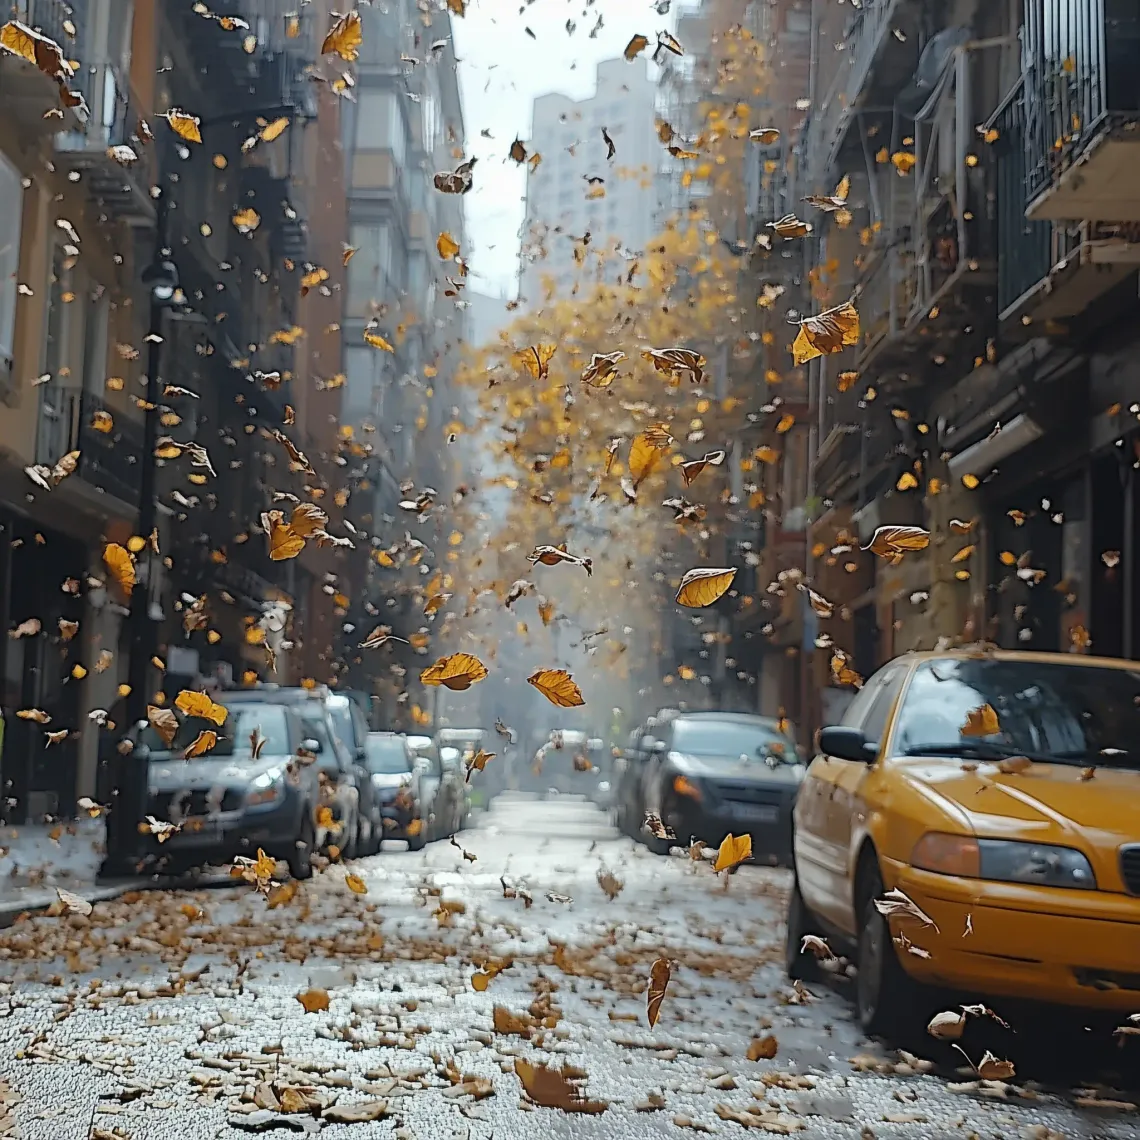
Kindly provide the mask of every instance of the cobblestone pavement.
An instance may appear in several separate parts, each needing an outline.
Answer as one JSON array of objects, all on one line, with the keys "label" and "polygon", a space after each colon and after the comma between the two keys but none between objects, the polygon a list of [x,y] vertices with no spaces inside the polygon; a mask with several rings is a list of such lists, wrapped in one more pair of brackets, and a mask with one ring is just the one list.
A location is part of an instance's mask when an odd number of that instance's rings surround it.
[{"label": "cobblestone pavement", "polygon": [[[147,893],[96,903],[92,913],[30,918],[0,933],[4,983],[0,989],[0,1136],[201,1140],[319,1132],[323,1138],[598,1138],[685,1137],[694,1132],[795,1134],[813,1138],[900,1137],[1106,1138],[1137,1137],[1136,1094],[1109,1089],[1110,1068],[1136,1067],[1136,1056],[1098,1038],[1035,1032],[1023,1071],[1017,1033],[1001,1046],[1017,1058],[1018,1074],[1009,1084],[973,1082],[961,1055],[927,1037],[911,1045],[924,1059],[861,1038],[842,985],[796,991],[780,970],[787,872],[757,868],[718,878],[708,863],[656,856],[613,832],[603,815],[586,802],[499,799],[473,830],[413,854],[397,847],[349,868],[329,867],[289,898],[259,895],[251,885]],[[651,963],[660,956],[676,960],[657,1028],[647,1027],[644,993]],[[1034,1084],[1032,1065],[1053,1062],[1049,1083]]]}]

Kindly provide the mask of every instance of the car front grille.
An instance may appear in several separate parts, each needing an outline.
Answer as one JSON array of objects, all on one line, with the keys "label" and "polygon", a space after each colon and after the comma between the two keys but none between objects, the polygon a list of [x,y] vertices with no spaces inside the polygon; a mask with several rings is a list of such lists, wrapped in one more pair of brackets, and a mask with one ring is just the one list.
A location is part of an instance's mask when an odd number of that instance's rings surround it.
[{"label": "car front grille", "polygon": [[1140,844],[1121,847],[1120,852],[1120,864],[1121,874],[1125,887],[1131,894],[1140,895]]},{"label": "car front grille", "polygon": [[190,817],[205,816],[218,812],[232,812],[241,809],[244,795],[239,791],[231,788],[225,790],[220,801],[206,789],[200,789],[154,793],[149,798],[148,813],[160,821],[169,822],[178,822]]},{"label": "car front grille", "polygon": [[784,801],[784,791],[779,788],[760,786],[747,782],[721,781],[712,784],[711,789],[717,797],[731,802],[771,806],[780,806]]}]

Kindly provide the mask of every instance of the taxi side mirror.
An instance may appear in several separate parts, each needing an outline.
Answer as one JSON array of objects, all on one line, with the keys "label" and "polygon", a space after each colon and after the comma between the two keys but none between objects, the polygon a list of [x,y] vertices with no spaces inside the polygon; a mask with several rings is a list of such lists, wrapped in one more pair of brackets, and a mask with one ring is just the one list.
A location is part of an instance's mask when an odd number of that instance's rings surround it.
[{"label": "taxi side mirror", "polygon": [[848,727],[835,726],[824,728],[820,734],[820,750],[823,755],[859,763],[872,764],[876,758],[878,753],[878,742],[870,742],[861,730]]}]

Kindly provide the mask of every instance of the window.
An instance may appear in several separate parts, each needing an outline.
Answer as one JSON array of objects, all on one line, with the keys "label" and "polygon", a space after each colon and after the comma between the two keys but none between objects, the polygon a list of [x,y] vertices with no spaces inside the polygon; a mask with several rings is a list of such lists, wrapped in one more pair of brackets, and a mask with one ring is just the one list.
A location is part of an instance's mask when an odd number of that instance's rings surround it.
[{"label": "window", "polygon": [[0,213],[0,373],[11,370],[14,354],[15,310],[16,312],[23,196],[20,172],[0,153],[0,202],[5,202],[5,208]]},{"label": "window", "polygon": [[406,151],[406,140],[403,118],[395,92],[366,90],[358,95],[358,111],[356,121],[356,147],[360,150],[390,150],[397,165],[403,165]]},{"label": "window", "polygon": [[106,380],[110,307],[110,297],[104,286],[96,286],[89,294],[84,331],[83,387],[89,393],[100,395],[104,392]]},{"label": "window", "polygon": [[350,228],[350,243],[357,251],[348,264],[348,313],[353,316],[366,316],[370,311],[370,301],[382,299],[387,291],[387,283],[391,270],[391,244],[388,226],[382,223],[370,224],[353,224]]},{"label": "window", "polygon": [[906,672],[905,667],[898,666],[885,671],[863,723],[861,727],[868,741],[880,742],[887,729],[887,720]]},{"label": "window", "polygon": [[345,422],[354,423],[372,415],[382,362],[376,349],[366,345],[352,345],[345,348],[345,364],[347,380],[340,418]]}]

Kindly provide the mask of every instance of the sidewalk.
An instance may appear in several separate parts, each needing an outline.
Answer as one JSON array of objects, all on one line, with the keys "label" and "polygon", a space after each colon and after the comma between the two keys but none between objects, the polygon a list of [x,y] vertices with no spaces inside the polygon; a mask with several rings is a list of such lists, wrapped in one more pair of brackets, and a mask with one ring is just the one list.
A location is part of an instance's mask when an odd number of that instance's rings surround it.
[{"label": "sidewalk", "polygon": [[56,825],[33,824],[14,826],[0,825],[0,926],[10,925],[20,913],[46,908],[58,899],[57,886],[93,901],[117,896],[138,883],[96,883],[105,841],[105,828],[103,819],[85,819]]}]

